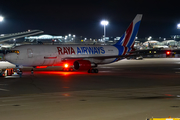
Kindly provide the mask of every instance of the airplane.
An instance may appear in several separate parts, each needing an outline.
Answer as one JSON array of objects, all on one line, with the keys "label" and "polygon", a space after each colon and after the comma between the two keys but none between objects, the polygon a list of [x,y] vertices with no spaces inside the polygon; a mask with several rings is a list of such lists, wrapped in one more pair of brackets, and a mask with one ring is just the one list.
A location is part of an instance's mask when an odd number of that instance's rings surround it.
[{"label": "airplane", "polygon": [[32,67],[37,68],[45,68],[48,66],[63,66],[63,70],[66,71],[83,70],[88,72],[89,73],[98,73],[98,69],[96,69],[97,66],[101,64],[107,64],[119,61],[120,60],[125,57],[130,56],[131,56],[129,52],[134,51],[133,45],[134,47],[135,38],[137,34],[140,24],[142,18],[142,14],[137,14],[136,16],[127,29],[120,39],[116,44],[109,46],[111,45],[24,45],[13,48],[11,53],[9,53],[5,55],[5,59],[11,63],[16,65],[17,67],[24,66]]}]

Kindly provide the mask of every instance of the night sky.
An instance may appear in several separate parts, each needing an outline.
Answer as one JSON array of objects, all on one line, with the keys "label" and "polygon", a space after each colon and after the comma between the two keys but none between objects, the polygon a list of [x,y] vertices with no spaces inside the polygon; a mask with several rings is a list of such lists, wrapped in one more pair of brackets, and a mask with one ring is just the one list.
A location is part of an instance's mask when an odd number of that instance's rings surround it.
[{"label": "night sky", "polygon": [[173,34],[180,34],[180,30],[177,30],[176,26],[180,21],[180,9],[178,0],[30,0],[32,1],[24,0],[2,0],[0,3],[0,15],[4,16],[5,20],[0,24],[0,34],[12,33],[16,32],[25,31],[29,29],[36,29],[43,30],[46,34],[59,35],[66,35],[70,33],[79,36],[95,38],[100,38],[103,33],[103,26],[99,24],[102,19],[106,19],[109,21],[109,25],[107,27],[107,32],[106,36],[121,36],[126,29],[137,14],[143,14],[143,18],[141,22],[140,29],[138,35],[139,38],[150,36],[157,37],[169,37]]}]

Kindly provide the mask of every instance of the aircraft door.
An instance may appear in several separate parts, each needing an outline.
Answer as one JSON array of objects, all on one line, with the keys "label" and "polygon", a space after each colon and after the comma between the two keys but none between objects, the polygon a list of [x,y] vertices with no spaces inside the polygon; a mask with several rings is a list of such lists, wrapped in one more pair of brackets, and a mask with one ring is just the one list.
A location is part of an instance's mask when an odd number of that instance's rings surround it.
[{"label": "aircraft door", "polygon": [[28,58],[32,58],[33,56],[33,52],[31,48],[28,48],[27,51]]}]

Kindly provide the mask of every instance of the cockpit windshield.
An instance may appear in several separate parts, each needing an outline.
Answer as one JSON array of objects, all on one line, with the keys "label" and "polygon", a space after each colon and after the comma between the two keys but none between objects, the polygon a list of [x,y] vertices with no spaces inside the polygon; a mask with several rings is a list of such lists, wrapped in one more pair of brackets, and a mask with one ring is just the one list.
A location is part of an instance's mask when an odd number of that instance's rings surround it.
[{"label": "cockpit windshield", "polygon": [[15,53],[19,54],[19,50],[10,50],[9,53]]}]

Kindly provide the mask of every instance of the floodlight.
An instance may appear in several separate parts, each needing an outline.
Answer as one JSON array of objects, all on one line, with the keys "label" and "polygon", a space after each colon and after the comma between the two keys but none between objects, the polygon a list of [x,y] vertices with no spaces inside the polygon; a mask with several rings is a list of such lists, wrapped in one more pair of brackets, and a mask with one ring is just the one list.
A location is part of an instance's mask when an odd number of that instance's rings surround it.
[{"label": "floodlight", "polygon": [[180,23],[178,24],[177,25],[177,29],[180,29]]},{"label": "floodlight", "polygon": [[4,17],[2,16],[0,16],[0,21],[1,23],[4,19]]},{"label": "floodlight", "polygon": [[106,20],[104,20],[100,22],[102,23],[100,24],[104,25],[108,25],[110,23]]},{"label": "floodlight", "polygon": [[105,42],[105,38],[106,34],[105,36],[106,31],[105,28],[107,24],[108,26],[109,22],[106,20],[102,20],[101,23],[102,26],[103,24],[104,28],[104,34],[103,38],[104,36],[104,40]]}]

